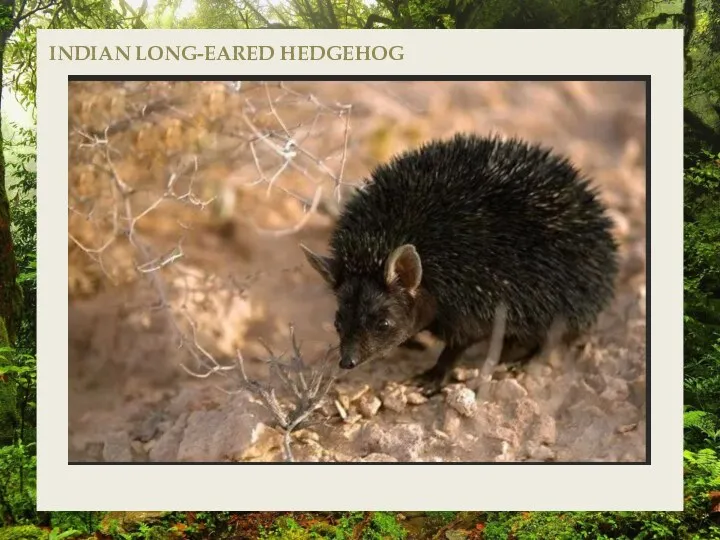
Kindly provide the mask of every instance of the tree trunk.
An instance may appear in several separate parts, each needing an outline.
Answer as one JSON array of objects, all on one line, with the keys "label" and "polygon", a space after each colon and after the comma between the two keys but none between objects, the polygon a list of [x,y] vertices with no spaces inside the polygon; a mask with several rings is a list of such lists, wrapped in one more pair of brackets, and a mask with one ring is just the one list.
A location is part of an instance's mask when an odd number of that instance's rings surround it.
[{"label": "tree trunk", "polygon": [[[15,344],[17,328],[18,300],[17,269],[10,227],[11,223],[10,208],[6,187],[3,131],[0,130],[0,348],[6,348]],[[19,419],[16,403],[16,384],[12,377],[4,376],[0,379],[0,445],[5,446],[13,443]],[[0,35],[0,119],[2,116],[2,89],[5,46],[14,27],[5,20]],[[12,358],[8,353],[0,353],[0,366],[11,364]],[[8,17],[8,1],[2,1],[3,17]]]},{"label": "tree trunk", "polygon": [[[5,154],[0,150],[0,317],[4,321],[10,343],[14,345],[17,331],[17,319],[18,307],[17,303],[18,291],[16,280],[17,276],[17,269],[10,226],[11,222],[10,209],[6,186]],[[4,58],[5,46],[12,30],[6,28],[0,35],[0,118],[2,114],[2,80],[4,65]],[[0,130],[0,149],[4,146],[3,136]]]}]

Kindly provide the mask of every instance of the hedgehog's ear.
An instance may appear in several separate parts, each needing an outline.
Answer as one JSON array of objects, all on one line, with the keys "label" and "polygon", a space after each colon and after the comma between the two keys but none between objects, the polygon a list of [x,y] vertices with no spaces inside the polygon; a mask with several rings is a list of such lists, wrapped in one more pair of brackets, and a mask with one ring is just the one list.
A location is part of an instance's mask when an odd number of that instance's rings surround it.
[{"label": "hedgehog's ear", "polygon": [[397,280],[410,294],[414,294],[417,290],[421,282],[422,274],[422,267],[420,258],[414,246],[410,244],[406,244],[395,249],[390,255],[387,260],[385,268],[385,273],[386,283],[389,285]]},{"label": "hedgehog's ear", "polygon": [[334,269],[335,263],[334,259],[317,254],[301,243],[300,247],[309,263],[332,288],[335,284]]}]

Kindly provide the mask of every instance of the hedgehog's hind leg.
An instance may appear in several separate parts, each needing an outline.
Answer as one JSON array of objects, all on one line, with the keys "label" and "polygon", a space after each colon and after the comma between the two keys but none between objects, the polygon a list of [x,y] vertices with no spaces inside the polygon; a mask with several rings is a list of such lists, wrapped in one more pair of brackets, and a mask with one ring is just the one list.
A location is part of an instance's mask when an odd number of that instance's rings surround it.
[{"label": "hedgehog's hind leg", "polygon": [[428,370],[412,378],[409,382],[410,385],[419,386],[421,393],[427,397],[434,395],[440,392],[446,380],[448,375],[461,355],[469,348],[469,345],[457,346],[446,345],[434,366]]},{"label": "hedgehog's hind leg", "polygon": [[535,341],[531,343],[522,343],[513,339],[506,341],[504,350],[500,357],[502,362],[508,364],[525,364],[542,351],[544,345],[539,341]]},{"label": "hedgehog's hind leg", "polygon": [[511,359],[507,361],[508,364],[515,365],[521,365],[525,364],[535,357],[539,355],[543,349],[542,345],[538,343],[526,348],[520,355]]},{"label": "hedgehog's hind leg", "polygon": [[504,340],[503,348],[498,362],[503,364],[510,370],[516,370],[521,368],[534,358],[538,356],[543,352],[544,344],[541,340],[525,341],[519,340],[512,335]]},{"label": "hedgehog's hind leg", "polygon": [[511,370],[518,370],[536,358],[543,358],[547,359],[548,354],[552,354],[560,347],[570,348],[574,343],[577,348],[577,342],[582,334],[574,328],[567,328],[560,324],[556,324],[547,331],[531,338],[522,340],[512,337],[507,338],[505,343],[507,347],[507,358],[503,353],[501,360]]}]

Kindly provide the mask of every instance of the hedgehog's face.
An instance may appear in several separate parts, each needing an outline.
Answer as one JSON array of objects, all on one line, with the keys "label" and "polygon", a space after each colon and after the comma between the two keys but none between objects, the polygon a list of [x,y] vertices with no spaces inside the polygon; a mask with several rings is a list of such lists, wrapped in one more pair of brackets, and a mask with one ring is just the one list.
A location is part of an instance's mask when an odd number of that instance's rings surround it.
[{"label": "hedgehog's face", "polygon": [[422,273],[419,255],[412,244],[399,247],[388,255],[382,276],[359,276],[343,278],[337,270],[338,263],[332,259],[315,254],[306,248],[303,248],[310,264],[334,289],[338,303],[335,324],[340,340],[341,368],[350,369],[369,361],[387,356],[389,352],[418,332],[417,299]]},{"label": "hedgehog's face", "polygon": [[340,339],[341,368],[350,369],[367,362],[387,356],[392,350],[414,334],[413,299],[404,291],[398,287],[388,288],[373,281],[361,278],[352,278],[341,285],[336,291],[338,309],[335,319],[335,326]]}]

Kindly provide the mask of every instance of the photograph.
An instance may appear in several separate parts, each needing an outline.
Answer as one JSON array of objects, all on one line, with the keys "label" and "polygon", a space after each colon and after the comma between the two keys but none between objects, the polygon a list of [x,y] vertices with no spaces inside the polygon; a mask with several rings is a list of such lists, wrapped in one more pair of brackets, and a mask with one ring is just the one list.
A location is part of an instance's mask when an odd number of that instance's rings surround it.
[{"label": "photograph", "polygon": [[227,78],[71,75],[68,82],[68,464],[272,463],[591,464],[650,463],[649,304],[650,77],[337,76]]}]

